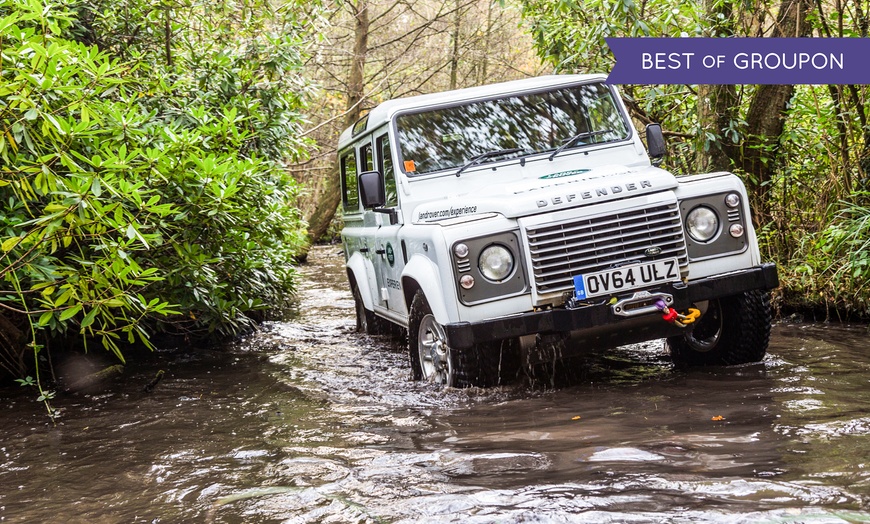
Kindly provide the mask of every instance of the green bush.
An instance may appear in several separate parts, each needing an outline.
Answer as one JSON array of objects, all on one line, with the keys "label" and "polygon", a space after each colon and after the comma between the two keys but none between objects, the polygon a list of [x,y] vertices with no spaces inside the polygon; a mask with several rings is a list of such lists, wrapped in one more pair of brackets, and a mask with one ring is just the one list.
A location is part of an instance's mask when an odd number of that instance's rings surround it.
[{"label": "green bush", "polygon": [[[304,154],[305,143],[300,138],[301,113],[308,91],[299,78],[302,9],[269,12],[268,3],[246,3],[251,12],[242,24],[227,13],[238,13],[236,6],[187,3],[170,9],[162,3],[143,1],[118,3],[83,2],[51,3],[45,0],[0,0],[0,203],[0,283],[0,332],[0,365],[13,374],[21,374],[25,347],[37,353],[51,336],[82,335],[84,340],[96,339],[123,361],[122,343],[144,342],[158,329],[182,333],[233,335],[251,327],[254,313],[281,306],[293,292],[293,257],[304,241],[304,226],[294,205],[298,189],[282,165]],[[167,22],[167,32],[123,33],[132,26],[147,27],[156,15]]]},{"label": "green bush", "polygon": [[[833,310],[848,317],[870,318],[870,306],[868,302],[870,275],[870,207],[856,202],[837,202],[832,206],[841,210],[830,219],[830,224],[819,233],[807,235],[795,251],[794,264],[783,276],[783,281],[788,292],[790,302],[817,310],[821,304],[828,310]],[[856,191],[854,198],[867,202],[870,194]]]}]

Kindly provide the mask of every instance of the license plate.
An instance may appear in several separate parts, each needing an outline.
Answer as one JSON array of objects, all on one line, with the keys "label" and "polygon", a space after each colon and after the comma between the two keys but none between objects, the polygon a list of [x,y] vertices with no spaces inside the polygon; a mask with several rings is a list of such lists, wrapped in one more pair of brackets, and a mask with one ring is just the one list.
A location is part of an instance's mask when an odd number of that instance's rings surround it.
[{"label": "license plate", "polygon": [[598,296],[616,294],[622,292],[645,287],[655,284],[679,280],[680,274],[678,260],[674,258],[630,265],[583,275],[574,275],[575,297],[580,300]]}]

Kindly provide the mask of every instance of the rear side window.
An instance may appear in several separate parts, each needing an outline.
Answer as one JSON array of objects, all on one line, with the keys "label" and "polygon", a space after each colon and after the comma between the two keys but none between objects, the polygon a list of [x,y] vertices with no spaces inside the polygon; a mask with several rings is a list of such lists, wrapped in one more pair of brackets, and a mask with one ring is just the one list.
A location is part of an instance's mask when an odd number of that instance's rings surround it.
[{"label": "rear side window", "polygon": [[353,150],[352,150],[341,157],[340,164],[341,185],[343,189],[343,206],[344,210],[349,212],[358,211],[359,207],[359,198],[357,176],[358,176],[357,165]]}]

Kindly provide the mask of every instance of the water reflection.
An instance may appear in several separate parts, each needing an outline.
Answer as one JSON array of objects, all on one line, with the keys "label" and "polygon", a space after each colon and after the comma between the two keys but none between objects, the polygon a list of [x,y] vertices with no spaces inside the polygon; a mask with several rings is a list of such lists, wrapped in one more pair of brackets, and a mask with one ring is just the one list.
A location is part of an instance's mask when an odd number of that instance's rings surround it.
[{"label": "water reflection", "polygon": [[[870,359],[865,353],[865,328],[781,323],[775,327],[769,356],[761,365],[676,371],[655,342],[583,358],[558,388],[521,383],[485,390],[440,390],[410,379],[405,353],[396,341],[353,334],[353,302],[344,287],[341,255],[336,248],[321,248],[312,254],[311,281],[303,286],[298,319],[267,324],[262,332],[227,349],[197,353],[163,352],[152,362],[129,367],[124,382],[105,391],[61,398],[66,414],[53,429],[32,399],[13,389],[3,393],[0,446],[0,517],[3,522],[198,522],[233,523],[310,522],[867,522],[870,518],[868,382]],[[167,375],[149,395],[141,390],[161,368]]]}]

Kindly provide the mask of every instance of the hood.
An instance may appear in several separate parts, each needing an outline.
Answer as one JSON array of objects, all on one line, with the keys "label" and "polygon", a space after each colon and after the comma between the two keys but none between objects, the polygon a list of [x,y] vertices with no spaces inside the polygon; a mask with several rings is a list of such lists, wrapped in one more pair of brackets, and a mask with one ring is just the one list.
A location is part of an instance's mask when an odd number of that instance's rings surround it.
[{"label": "hood", "polygon": [[667,171],[654,167],[631,168],[617,165],[610,165],[587,169],[579,169],[542,174],[536,178],[527,178],[502,184],[491,184],[475,191],[421,204],[413,212],[412,219],[414,223],[433,223],[460,218],[472,218],[476,215],[494,213],[513,218],[560,210],[673,189],[678,185],[675,177]]}]

